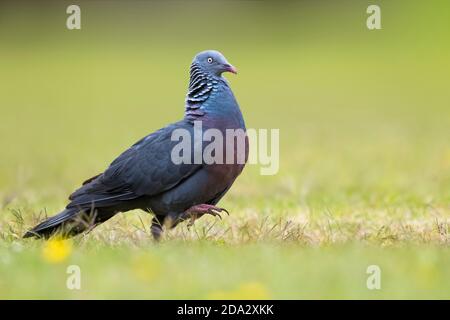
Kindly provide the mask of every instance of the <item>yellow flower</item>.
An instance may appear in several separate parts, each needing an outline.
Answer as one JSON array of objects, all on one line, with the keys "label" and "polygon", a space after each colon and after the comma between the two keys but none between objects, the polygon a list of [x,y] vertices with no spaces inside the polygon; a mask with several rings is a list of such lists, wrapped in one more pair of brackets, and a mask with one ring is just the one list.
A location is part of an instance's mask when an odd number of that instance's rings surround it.
[{"label": "yellow flower", "polygon": [[70,242],[66,240],[58,239],[52,239],[47,241],[44,246],[42,252],[43,257],[47,262],[52,263],[59,263],[65,260],[70,254],[72,250],[72,247]]},{"label": "yellow flower", "polygon": [[260,283],[256,282],[249,282],[240,285],[236,290],[226,291],[217,291],[213,292],[208,295],[208,299],[219,300],[260,300],[269,299],[269,293],[266,287]]}]

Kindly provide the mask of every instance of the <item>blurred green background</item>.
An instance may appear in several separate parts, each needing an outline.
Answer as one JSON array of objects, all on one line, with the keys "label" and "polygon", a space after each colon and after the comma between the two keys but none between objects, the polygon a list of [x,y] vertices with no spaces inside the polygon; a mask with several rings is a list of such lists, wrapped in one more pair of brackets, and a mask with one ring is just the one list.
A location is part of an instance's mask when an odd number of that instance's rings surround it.
[{"label": "blurred green background", "polygon": [[[45,287],[33,282],[32,290],[23,290],[25,273],[44,279],[53,273],[40,258],[41,243],[19,240],[20,233],[35,222],[40,212],[57,213],[66,203],[67,195],[85,179],[102,171],[120,152],[145,135],[183,116],[190,61],[197,52],[207,49],[220,50],[239,71],[239,76],[227,75],[249,128],[280,128],[280,172],[274,176],[259,176],[259,166],[248,166],[221,204],[234,213],[229,219],[213,226],[213,230],[238,230],[230,235],[213,237],[206,249],[195,241],[177,242],[155,247],[146,233],[129,242],[126,231],[136,218],[132,214],[119,217],[108,226],[103,226],[73,246],[79,263],[90,261],[93,274],[102,274],[92,243],[97,241],[112,270],[122,270],[124,281],[116,284],[104,278],[91,283],[91,292],[76,293],[76,297],[128,297],[119,290],[134,273],[126,263],[128,245],[134,247],[140,243],[170,269],[188,259],[193,269],[209,264],[214,270],[192,273],[191,285],[178,292],[181,279],[159,284],[165,293],[140,291],[137,297],[208,297],[210,291],[237,290],[242,282],[259,283],[250,292],[270,292],[261,296],[290,298],[307,297],[449,297],[449,280],[448,224],[450,216],[450,59],[450,4],[446,1],[293,1],[284,3],[255,1],[76,1],[81,8],[82,30],[66,30],[66,7],[73,2],[1,2],[0,7],[0,210],[1,254],[11,257],[8,263],[0,263],[0,297],[72,297],[72,293],[56,285]],[[365,283],[349,284],[355,271],[349,262],[372,260],[378,257],[391,272],[390,290],[375,294],[366,290]],[[256,236],[254,230],[266,218],[276,226],[290,220],[304,227],[304,232],[283,248],[284,237]],[[366,8],[370,3],[381,6],[382,30],[366,29]],[[371,247],[366,246],[406,245],[414,247],[399,252]],[[247,267],[233,263],[242,252],[249,255]],[[280,263],[273,264],[273,273],[265,273],[260,269],[273,258]],[[329,271],[335,281],[327,285],[320,280]],[[220,274],[231,277],[227,283],[213,283]],[[126,246],[122,251],[109,254],[110,245]],[[337,247],[316,251],[306,247],[318,245]],[[112,225],[125,230],[117,240]],[[412,282],[401,266],[413,268]],[[248,249],[246,242],[263,242]],[[422,261],[438,261],[428,266],[422,267]],[[220,269],[224,253],[227,269]],[[137,214],[148,224],[149,215]],[[250,231],[240,228],[250,222]],[[207,227],[211,219],[199,224]],[[26,259],[27,266],[17,269]],[[367,276],[361,266],[361,278]]]}]

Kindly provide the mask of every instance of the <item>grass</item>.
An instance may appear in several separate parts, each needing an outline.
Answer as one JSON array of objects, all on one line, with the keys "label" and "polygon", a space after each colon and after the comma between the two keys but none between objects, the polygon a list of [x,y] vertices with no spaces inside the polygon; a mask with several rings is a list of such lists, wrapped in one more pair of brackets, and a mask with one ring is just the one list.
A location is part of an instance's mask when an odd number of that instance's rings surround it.
[{"label": "grass", "polygon": [[[244,23],[225,28],[229,22],[216,22],[197,38],[187,37],[184,24],[199,30],[205,21],[196,22],[184,17],[176,17],[173,8],[147,20],[156,8],[140,2],[121,12],[123,19],[118,23],[115,5],[100,2],[83,6],[87,21],[78,34],[54,27],[63,24],[57,8],[48,7],[48,16],[40,20],[40,12],[12,6],[0,24],[0,32],[11,49],[0,51],[1,86],[0,167],[0,298],[362,298],[449,298],[450,148],[448,141],[450,130],[448,44],[444,27],[446,10],[421,15],[428,7],[413,4],[406,13],[389,3],[383,4],[384,30],[370,34],[360,26],[361,5],[347,4],[344,10],[298,4],[300,10],[256,10],[253,3],[223,5],[222,12],[235,11]],[[280,170],[276,176],[260,176],[258,165],[248,166],[220,204],[232,213],[222,220],[204,216],[189,231],[184,224],[168,232],[161,243],[155,244],[149,232],[151,216],[139,211],[118,215],[88,234],[63,243],[20,239],[23,232],[48,215],[52,215],[65,207],[67,195],[85,179],[102,171],[113,158],[141,137],[182,116],[188,65],[195,52],[208,48],[221,49],[241,73],[229,79],[250,128],[280,128]],[[381,267],[381,290],[367,290],[367,269],[371,264]],[[81,270],[81,290],[67,290],[67,266],[78,265]],[[175,19],[179,24],[166,24]]]}]

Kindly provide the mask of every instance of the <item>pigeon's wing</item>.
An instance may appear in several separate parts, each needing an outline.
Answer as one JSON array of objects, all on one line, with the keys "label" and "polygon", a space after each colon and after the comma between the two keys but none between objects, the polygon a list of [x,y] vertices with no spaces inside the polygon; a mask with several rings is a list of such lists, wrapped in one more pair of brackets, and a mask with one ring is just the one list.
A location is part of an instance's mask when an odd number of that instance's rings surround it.
[{"label": "pigeon's wing", "polygon": [[192,133],[192,126],[182,121],[156,131],[139,141],[115,159],[104,173],[90,179],[68,198],[73,201],[67,207],[87,207],[92,206],[101,207],[114,205],[119,202],[138,198],[142,196],[152,196],[173,188],[201,168],[201,164],[175,164],[171,159],[171,153],[174,146],[180,141],[172,141],[171,137],[174,129],[185,129]]}]

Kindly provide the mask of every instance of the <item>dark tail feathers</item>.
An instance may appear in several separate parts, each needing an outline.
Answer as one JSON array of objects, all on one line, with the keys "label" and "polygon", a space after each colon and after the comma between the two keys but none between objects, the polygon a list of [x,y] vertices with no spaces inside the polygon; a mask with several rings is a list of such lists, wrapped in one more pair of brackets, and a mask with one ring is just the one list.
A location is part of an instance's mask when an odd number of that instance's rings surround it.
[{"label": "dark tail feathers", "polygon": [[92,225],[87,218],[87,215],[75,208],[71,208],[64,210],[58,214],[44,221],[25,233],[24,238],[34,237],[41,238],[48,238],[57,233],[64,237],[70,237],[80,233],[88,229]]}]

